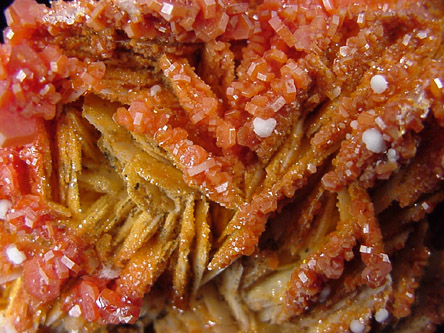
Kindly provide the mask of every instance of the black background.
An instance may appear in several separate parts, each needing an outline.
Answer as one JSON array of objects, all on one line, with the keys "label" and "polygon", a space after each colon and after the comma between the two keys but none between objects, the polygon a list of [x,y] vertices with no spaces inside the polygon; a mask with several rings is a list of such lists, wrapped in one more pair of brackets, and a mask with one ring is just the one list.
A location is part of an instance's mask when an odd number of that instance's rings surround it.
[{"label": "black background", "polygon": [[0,25],[2,29],[6,26],[6,23],[4,15],[4,9],[6,9],[12,2],[12,0],[1,0],[0,3],[1,10]]},{"label": "black background", "polygon": [[[6,26],[6,20],[4,14],[4,10],[8,7],[9,7],[13,0],[0,0],[0,14],[1,12],[0,19],[0,27],[2,32]],[[51,0],[37,0],[38,3],[40,3],[48,5],[50,1]],[[3,42],[3,32],[1,35],[1,39]]]}]

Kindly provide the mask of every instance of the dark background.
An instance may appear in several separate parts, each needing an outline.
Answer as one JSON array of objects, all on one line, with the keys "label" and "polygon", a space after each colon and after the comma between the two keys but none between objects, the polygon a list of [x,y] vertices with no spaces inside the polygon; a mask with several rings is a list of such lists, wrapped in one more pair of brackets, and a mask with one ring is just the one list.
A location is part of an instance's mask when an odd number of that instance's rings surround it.
[{"label": "dark background", "polygon": [[[0,0],[0,28],[3,33],[3,31],[6,25],[6,20],[4,14],[4,10],[8,7],[9,7],[13,0]],[[38,3],[49,5],[50,0],[37,0]],[[2,32],[0,38],[2,42],[3,40],[3,34]]]},{"label": "dark background", "polygon": [[1,0],[0,3],[1,12],[0,23],[0,27],[1,27],[3,31],[4,26],[5,28],[6,23],[4,15],[4,9],[8,7],[12,2],[12,0]]}]

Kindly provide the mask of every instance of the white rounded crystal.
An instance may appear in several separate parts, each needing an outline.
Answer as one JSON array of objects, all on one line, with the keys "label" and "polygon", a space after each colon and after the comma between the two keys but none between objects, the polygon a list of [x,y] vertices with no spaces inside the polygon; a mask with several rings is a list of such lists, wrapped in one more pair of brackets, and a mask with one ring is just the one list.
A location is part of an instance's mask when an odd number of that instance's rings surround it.
[{"label": "white rounded crystal", "polygon": [[358,320],[353,320],[350,324],[350,328],[351,332],[356,333],[360,333],[364,332],[365,328],[365,325]]},{"label": "white rounded crystal", "polygon": [[270,136],[275,128],[277,123],[275,119],[274,118],[264,119],[257,117],[253,120],[253,129],[255,133],[255,134],[262,138],[265,138]]},{"label": "white rounded crystal", "polygon": [[381,153],[385,151],[386,150],[386,146],[385,141],[381,133],[375,128],[370,128],[363,132],[362,136],[362,140],[368,150],[375,153]]},{"label": "white rounded crystal", "polygon": [[370,83],[372,89],[375,93],[380,94],[384,92],[387,89],[388,85],[388,84],[384,76],[379,74],[378,74],[376,75],[375,75],[371,78]]},{"label": "white rounded crystal", "polygon": [[25,253],[21,251],[17,248],[15,244],[10,244],[6,249],[6,253],[9,261],[14,264],[19,265],[23,263],[26,259],[26,257]]},{"label": "white rounded crystal", "polygon": [[385,308],[380,308],[375,314],[375,320],[380,323],[384,322],[389,316],[389,313],[387,309]]}]

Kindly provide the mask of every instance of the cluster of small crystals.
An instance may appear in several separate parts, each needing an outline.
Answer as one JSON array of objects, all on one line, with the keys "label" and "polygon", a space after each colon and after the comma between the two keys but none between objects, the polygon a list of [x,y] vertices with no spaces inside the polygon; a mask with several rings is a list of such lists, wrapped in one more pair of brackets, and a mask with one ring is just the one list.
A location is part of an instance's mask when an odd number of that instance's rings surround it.
[{"label": "cluster of small crystals", "polygon": [[[205,131],[217,148],[211,151],[192,141],[188,129],[172,124],[169,114],[155,111],[153,100],[161,87],[153,86],[148,97],[118,109],[113,119],[132,131],[149,135],[176,160],[189,184],[200,186],[211,199],[228,206],[239,203],[234,177],[230,170],[232,156],[242,158],[244,151],[253,152],[265,160],[278,148],[281,135],[288,132],[293,123],[284,121],[304,102],[316,104],[325,98],[334,99],[346,88],[345,75],[323,92],[317,92],[308,99],[307,91],[324,83],[307,69],[328,47],[348,13],[336,10],[330,1],[312,1],[303,6],[275,1],[265,1],[254,9],[244,2],[207,0],[195,1],[78,1],[73,4],[56,3],[51,10],[30,0],[18,0],[7,12],[9,28],[5,30],[6,44],[0,48],[0,118],[19,115],[22,123],[30,122],[27,129],[11,133],[0,124],[2,144],[27,143],[36,132],[40,123],[31,117],[51,119],[56,115],[56,105],[73,101],[90,90],[100,92],[107,66],[99,61],[82,61],[65,56],[57,46],[34,43],[29,37],[47,32],[54,36],[69,25],[83,24],[96,31],[112,26],[125,32],[129,38],[172,39],[178,42],[210,42],[218,38],[223,41],[249,39],[234,79],[225,86],[220,97],[202,80],[187,61],[166,55],[159,60],[159,66],[192,125]],[[370,188],[376,179],[386,179],[416,152],[414,135],[420,132],[430,106],[437,121],[444,125],[443,63],[428,59],[424,55],[434,49],[434,32],[417,29],[402,39],[403,49],[396,48],[386,54],[382,64],[363,77],[358,96],[340,97],[331,128],[317,132],[311,143],[314,151],[321,151],[335,140],[343,142],[334,164],[336,169],[322,178],[325,188],[337,191],[360,177]],[[364,222],[371,219],[365,216],[359,230],[344,228],[344,234],[331,236],[322,253],[317,253],[293,274],[287,298],[289,316],[302,312],[324,288],[325,280],[340,277],[344,268],[344,261],[352,260],[358,233],[365,240],[359,251],[365,265],[361,278],[372,287],[380,285],[390,270],[390,264],[382,249],[380,231],[376,226],[369,232]],[[2,182],[0,218],[9,220],[11,227],[28,232],[42,229],[43,238],[51,239],[53,213],[39,198],[39,188],[27,189],[29,179],[21,179],[20,171],[34,165],[25,152],[4,148],[0,171]],[[49,246],[37,259],[31,259],[32,251],[3,238],[6,257],[4,272],[12,272],[15,265],[23,265],[28,293],[42,302],[48,302],[59,296],[62,283],[69,277],[88,269],[77,252],[64,247]],[[277,209],[278,201],[285,196],[291,197],[301,183],[286,179],[270,190],[255,196],[251,204],[240,205],[239,223],[228,227],[227,235],[239,229],[242,233],[220,252],[211,268],[222,268],[241,255],[253,253],[266,224],[268,215]],[[107,280],[89,276],[76,285],[65,306],[70,315],[107,323],[133,322],[138,315],[138,303],[107,287]],[[338,74],[362,51],[363,58],[384,34],[382,27],[366,35],[358,33],[356,38],[338,50],[341,58],[334,65]],[[357,16],[357,26],[362,29],[376,19],[369,14]],[[356,215],[369,210],[366,203],[356,208]],[[419,74],[415,68],[419,62],[426,72]],[[355,322],[353,331],[360,331],[360,326]]]},{"label": "cluster of small crystals", "polygon": [[[294,59],[287,59],[286,53],[294,46],[301,47],[296,40],[302,30],[296,32],[294,37],[288,30],[289,36],[279,35],[284,25],[278,14],[278,3],[263,4],[248,21],[248,29],[242,38],[249,37],[250,42],[244,52],[242,64],[237,70],[238,79],[227,86],[224,97],[228,104],[227,108],[186,63],[165,57],[159,62],[164,74],[170,81],[175,93],[188,115],[190,122],[206,129],[222,150],[224,157],[238,151],[240,147],[249,147],[252,151],[265,150],[267,155],[275,148],[277,140],[273,134],[279,121],[285,118],[290,110],[284,106],[294,103],[297,89],[307,89],[310,80],[306,72],[298,67]],[[223,170],[225,158],[221,158],[188,140],[186,131],[182,128],[171,129],[166,123],[161,122],[162,126],[157,128],[163,139],[170,133],[167,129],[182,133],[182,137],[175,135],[168,140],[155,138],[160,145],[175,156],[184,171],[186,179],[192,184],[202,185],[208,195],[214,200],[228,205],[237,202],[232,177],[229,172]],[[319,34],[325,29],[325,20],[326,14],[321,4],[315,3],[307,11],[307,17],[313,19],[319,12],[323,15],[304,28]],[[145,128],[133,124],[139,124],[140,118],[123,117],[121,108],[119,122],[132,130],[136,127],[139,132]],[[294,6],[288,6],[282,14],[287,20],[295,11]],[[229,30],[222,35],[224,39],[233,38]],[[191,154],[190,162],[183,164],[184,157]],[[231,9],[227,9],[227,13],[232,13]],[[139,101],[132,104],[140,105]],[[129,110],[134,109],[132,105]]]},{"label": "cluster of small crystals", "polygon": [[[350,97],[346,95],[338,100],[339,111],[333,115],[331,126],[324,126],[312,139],[313,149],[320,154],[334,143],[342,142],[340,151],[334,161],[335,170],[322,177],[324,188],[336,191],[358,179],[367,187],[372,187],[377,179],[388,179],[392,173],[414,156],[417,148],[416,134],[422,131],[431,106],[434,117],[441,123],[442,85],[443,61],[427,57],[436,53],[440,46],[435,37],[440,35],[438,26],[426,28],[420,24],[389,49],[379,51],[385,53],[382,59],[360,79],[361,83]],[[292,315],[302,313],[321,291],[323,279],[337,278],[342,274],[344,259],[348,261],[346,253],[352,253],[354,235],[348,231],[334,243],[335,236],[330,237],[331,247],[327,244],[313,259],[294,272],[287,300],[287,305]],[[264,215],[275,210],[285,188],[300,186],[299,178],[295,185],[275,186],[266,193],[254,197],[252,203],[245,206],[237,216],[236,225],[229,226],[234,235],[216,255],[209,267],[218,268],[228,264],[241,253],[247,255],[251,253],[265,227]],[[387,38],[381,25],[370,26],[376,21],[371,11],[357,15],[357,22],[362,31],[348,41],[346,46],[341,47],[333,68],[337,72],[349,73],[356,58],[351,55],[361,54],[364,59],[373,45]],[[378,244],[360,246],[361,257],[366,267],[362,273],[363,282],[373,287],[381,284],[391,268],[389,258],[383,251],[379,226],[363,232],[363,238],[379,238]],[[342,22],[343,18],[332,16],[331,22]],[[369,53],[377,59],[378,47]],[[442,171],[437,166],[436,177],[441,178]],[[338,95],[337,88],[333,88],[333,98]],[[426,70],[418,72],[418,64]],[[258,110],[254,108],[246,107],[247,111]],[[254,63],[247,68],[255,69]],[[350,74],[342,77],[350,79]],[[364,213],[367,208],[360,207]]]},{"label": "cluster of small crystals", "polygon": [[[263,157],[270,156],[278,145],[280,134],[288,131],[293,123],[285,121],[291,112],[295,113],[297,101],[304,98],[305,94],[297,99],[297,91],[307,91],[312,80],[306,70],[306,64],[304,59],[298,62],[296,57],[286,56],[295,52],[310,52],[316,44],[316,50],[325,49],[328,45],[327,39],[338,28],[339,20],[337,16],[331,18],[322,3],[313,1],[305,8],[287,4],[281,11],[281,2],[265,2],[257,8],[251,18],[251,27],[248,45],[242,52],[242,62],[236,70],[237,79],[226,86],[222,99],[218,100],[212,91],[194,72],[184,60],[174,60],[165,55],[160,61],[160,66],[192,123],[207,129],[218,147],[222,148],[222,156],[216,156],[188,139],[189,133],[182,128],[171,128],[164,116],[155,114],[147,101],[136,101],[127,109],[121,107],[115,118],[121,124],[133,130],[153,135],[158,143],[175,157],[182,169],[189,184],[199,184],[211,199],[230,206],[238,202],[232,176],[224,166],[225,158],[234,152],[239,151],[239,147],[245,147]],[[252,204],[244,205],[240,216],[244,217],[242,225],[233,227],[244,231],[229,250],[232,254],[226,257],[229,261],[235,256],[251,253],[255,248],[258,238],[264,229],[267,215],[276,209],[278,200],[282,197],[282,189],[277,189],[258,196]],[[142,114],[150,114],[149,121],[144,121]],[[146,111],[137,112],[140,105],[145,105]]]},{"label": "cluster of small crystals", "polygon": [[373,212],[373,205],[367,193],[362,189],[351,187],[349,191],[353,204],[350,210],[353,222],[344,220],[340,221],[336,231],[330,234],[328,242],[319,251],[315,252],[305,259],[302,265],[292,273],[289,289],[286,293],[286,310],[282,316],[291,316],[302,313],[313,302],[319,300],[326,281],[340,278],[343,273],[345,261],[351,261],[355,255],[353,250],[358,240],[362,243],[359,248],[361,259],[366,267],[361,271],[360,284],[365,284],[373,288],[381,286],[385,281],[392,268],[389,257],[385,252],[381,232]]},{"label": "cluster of small crystals", "polygon": [[[54,10],[49,10],[47,15],[43,16],[43,21],[50,24],[49,31],[52,35],[56,35],[63,26],[83,23],[96,31],[101,31],[109,25],[122,30],[131,38],[138,38],[143,37],[150,38],[163,37],[174,34],[174,39],[180,42],[210,41],[222,35],[232,39],[244,39],[248,37],[251,26],[251,20],[247,13],[249,8],[249,2],[204,0],[194,1],[167,1],[155,0],[115,1],[107,0],[98,2],[90,0],[80,0],[73,6],[64,4],[60,2],[53,5]],[[145,15],[151,18],[148,20],[144,19]]]},{"label": "cluster of small crystals", "polygon": [[54,118],[57,104],[70,102],[75,100],[85,92],[93,87],[98,90],[102,89],[100,81],[104,74],[105,66],[102,62],[93,62],[85,63],[75,58],[68,58],[56,45],[42,45],[33,41],[31,37],[39,27],[46,11],[46,6],[36,4],[32,1],[16,1],[11,7],[5,11],[9,27],[4,32],[5,43],[0,48],[0,107],[2,111],[0,115],[2,119],[0,141],[1,145],[16,145],[31,142],[36,130],[36,123],[34,118],[38,117],[48,120]]},{"label": "cluster of small crystals", "polygon": [[[192,152],[191,164],[179,163],[182,168],[189,183],[201,185],[213,200],[229,205],[238,202],[231,174],[223,169],[228,155],[241,151],[242,147],[246,147],[260,156],[269,156],[276,148],[279,141],[279,126],[282,132],[288,131],[292,123],[284,121],[296,104],[297,90],[306,91],[312,81],[301,63],[286,55],[293,50],[306,51],[311,47],[310,43],[326,33],[329,17],[321,2],[313,2],[301,11],[299,20],[305,24],[293,20],[293,15],[299,11],[296,5],[286,5],[283,11],[279,2],[266,2],[258,7],[248,20],[247,29],[243,38],[249,37],[248,45],[243,51],[241,65],[236,69],[237,79],[226,86],[222,99],[218,99],[208,86],[202,81],[186,63],[165,57],[159,63],[165,75],[170,81],[176,95],[187,113],[191,123],[206,128],[222,152],[221,158],[188,140],[188,135],[183,128],[172,129],[164,122],[159,123],[158,131],[163,134],[163,139],[171,130],[182,133],[182,137],[175,135],[168,141],[156,139],[158,143],[180,161]],[[121,108],[118,121],[132,130],[144,131],[145,127],[138,126],[141,116],[132,117],[134,107],[130,106],[128,116],[124,116]],[[222,36],[224,40],[233,38],[228,29]],[[157,132],[150,129],[145,132],[153,135]],[[321,40],[318,42],[325,47],[326,43]],[[139,101],[132,104],[140,105]],[[232,12],[227,8],[227,14]],[[217,180],[211,175],[217,175]]]},{"label": "cluster of small crystals", "polygon": [[[335,12],[330,3],[313,1],[305,7],[287,4],[282,8],[280,2],[269,1],[259,6],[253,14],[246,3],[217,3],[213,1],[205,1],[192,4],[151,1],[142,3],[134,2],[82,2],[79,10],[73,11],[72,6],[59,4],[56,13],[26,0],[21,0],[8,10],[9,26],[5,33],[6,39],[16,49],[3,51],[22,59],[16,65],[12,56],[4,55],[4,78],[1,97],[2,105],[8,105],[26,117],[38,115],[50,120],[54,115],[56,102],[73,100],[90,88],[100,91],[100,79],[106,71],[103,64],[80,64],[76,58],[69,59],[52,46],[38,52],[25,42],[21,43],[42,22],[50,22],[49,33],[54,34],[65,25],[86,22],[87,26],[98,31],[109,25],[122,28],[130,38],[152,38],[171,35],[178,41],[204,40],[209,41],[219,37],[227,40],[249,38],[248,46],[244,49],[242,62],[237,71],[238,79],[226,87],[225,96],[228,106],[221,117],[212,118],[206,116],[214,112],[221,113],[221,104],[211,93],[202,100],[202,105],[209,103],[208,109],[190,115],[190,121],[195,124],[200,122],[214,132],[218,146],[227,151],[236,145],[250,148],[260,156],[270,154],[278,142],[278,129],[288,112],[287,105],[294,104],[299,90],[306,91],[312,81],[306,70],[307,66],[296,57],[287,57],[293,52],[309,52],[326,47],[325,37],[333,36],[341,21],[340,16],[330,16],[329,12]],[[219,202],[233,202],[235,196],[229,173],[223,170],[224,176],[220,180],[188,179],[192,184],[205,185]],[[196,168],[197,164],[183,166],[190,178],[202,178],[202,170],[209,169],[214,162],[219,168],[210,171],[220,173],[221,165],[208,151],[208,161]],[[188,74],[177,74],[171,68],[163,74],[174,73],[170,79],[183,89],[176,89],[176,95],[190,86],[191,78]],[[386,89],[387,83],[382,75],[378,75],[371,81],[376,93],[381,94]],[[430,84],[430,88],[435,95],[440,94],[441,79],[435,77]],[[160,18],[168,24],[149,25],[156,20],[141,19],[146,14]],[[331,93],[333,97],[341,90],[338,86]],[[365,26],[365,18],[360,17],[360,25]],[[344,48],[340,53],[345,55],[348,51]]]},{"label": "cluster of small crystals", "polygon": [[[440,35],[430,27],[427,33],[420,27],[405,35],[397,45],[387,49],[381,62],[376,66],[377,72],[369,71],[362,79],[363,84],[351,97],[341,97],[338,102],[340,110],[335,116],[331,132],[335,131],[334,126],[338,126],[335,135],[340,137],[344,135],[340,150],[334,161],[335,170],[326,174],[322,180],[325,188],[336,191],[358,179],[367,187],[372,187],[377,179],[387,179],[404,163],[408,162],[417,152],[417,142],[414,135],[423,130],[431,105],[442,101],[442,92],[437,89],[443,72],[442,61],[426,57],[436,53],[440,45],[435,44],[435,36]],[[314,254],[297,270],[293,273],[291,281],[292,287],[287,294],[287,306],[293,314],[300,313],[319,296],[325,279],[336,278],[334,274],[342,274],[344,260],[350,260],[346,251],[353,256],[351,243],[357,234],[353,234],[341,235],[339,243],[329,248],[338,236],[330,236],[330,240],[320,253]],[[365,283],[373,287],[380,285],[384,278],[391,270],[390,260],[384,252],[379,226],[364,224],[372,219],[364,216],[355,219],[366,226],[360,232],[363,238],[373,238],[372,245],[366,244],[359,247],[362,260],[367,267],[362,272],[361,277]],[[395,315],[405,316],[412,302],[412,291],[418,284],[405,283],[407,289],[399,292]],[[363,58],[371,40],[368,36],[355,44],[351,43],[339,49],[345,58],[350,53],[358,52],[352,46],[363,47]],[[311,142],[316,150],[326,146],[333,135],[319,131]],[[359,201],[353,200],[352,214],[369,212],[372,208],[364,208]],[[353,321],[349,328],[354,332],[365,331],[365,325],[358,321]],[[366,26],[366,15],[360,14],[357,21],[361,28]],[[435,117],[440,122],[440,106],[432,108]],[[340,134],[348,125],[352,133]],[[418,63],[425,70],[418,74]],[[442,171],[438,170],[435,177],[441,177]],[[426,256],[421,249],[417,255]],[[379,313],[378,320],[383,315]]]},{"label": "cluster of small crystals", "polygon": [[[373,15],[366,24],[366,16],[358,16],[360,26],[368,29],[347,40],[347,45],[340,48],[334,63],[333,73],[327,68],[325,63],[319,60],[329,47],[335,47],[341,26],[348,14],[344,11],[329,15],[323,5],[312,1],[306,8],[288,5],[278,12],[278,3],[266,2],[257,8],[258,21],[249,44],[243,51],[243,61],[237,69],[239,79],[231,84],[226,91],[229,104],[243,118],[243,123],[238,130],[237,141],[239,145],[247,146],[260,157],[263,152],[269,153],[278,142],[278,133],[274,133],[264,139],[260,134],[264,132],[264,121],[270,122],[265,127],[278,126],[283,132],[283,118],[288,117],[288,109],[293,115],[298,113],[297,103],[318,103],[322,100],[336,98],[341,92],[341,81],[353,71],[354,58],[349,56],[360,51],[351,52],[353,47],[362,48],[363,58],[375,56],[376,50],[369,50],[371,45],[378,43],[378,37],[384,38],[381,24],[373,31],[369,27],[376,20]],[[256,195],[251,203],[243,207],[236,224],[230,230],[241,229],[234,239],[216,255],[211,267],[222,267],[239,255],[251,253],[265,227],[266,215],[275,210],[279,201],[285,196],[290,197],[303,184],[303,180],[290,178],[276,184],[271,189]],[[313,149],[321,155],[333,143],[342,141],[350,127],[350,122],[362,110],[366,99],[372,100],[370,84],[364,79],[362,84],[367,86],[368,95],[356,96],[363,100],[358,112],[356,105],[360,100],[355,101],[350,97],[340,97],[341,112],[333,115],[334,120],[330,126],[325,126],[318,131],[312,141]],[[322,82],[315,82],[320,88],[309,98],[306,94],[307,90],[317,86],[311,81],[319,75],[324,77]],[[352,167],[359,163],[356,158],[359,151],[348,155]],[[329,186],[329,177],[325,177],[324,186],[337,191],[340,187]],[[361,134],[350,135],[351,139],[359,138]],[[340,169],[345,162],[338,158]],[[254,124],[262,124],[261,128],[257,128]],[[372,158],[375,152],[370,152]],[[308,168],[309,174],[313,168]]]},{"label": "cluster of small crystals", "polygon": [[[153,136],[160,146],[171,154],[184,171],[184,179],[190,184],[201,186],[205,189],[206,194],[218,202],[228,205],[233,205],[236,200],[234,191],[232,187],[232,177],[228,172],[223,170],[225,162],[199,145],[194,143],[188,138],[189,134],[187,130],[181,127],[174,127],[169,124],[169,115],[162,113],[157,113],[150,102],[150,97],[144,101],[134,101],[129,108],[119,108],[115,116],[116,121],[131,130]],[[170,80],[171,84],[191,122],[203,131],[208,131],[209,135],[216,138],[216,145],[222,149],[227,150],[233,147],[236,141],[236,130],[230,123],[217,115],[221,105],[208,85],[197,76],[186,61],[164,56],[160,61],[160,66],[165,76]]]},{"label": "cluster of small crystals", "polygon": [[[110,274],[100,263],[95,252],[80,240],[71,235],[59,222],[67,217],[48,204],[47,184],[44,171],[49,151],[48,135],[43,126],[39,126],[34,142],[23,147],[11,148],[1,148],[0,153],[0,243],[1,253],[0,258],[1,284],[23,277],[24,292],[19,298],[28,308],[23,311],[39,312],[41,307],[50,303],[62,295],[65,282],[69,279],[79,279],[77,283],[66,295],[62,308],[73,316],[81,316],[91,321],[106,323],[134,322],[138,318],[140,311],[140,301],[136,299],[129,299],[109,286],[109,282],[116,277],[116,273]],[[31,319],[22,313],[22,307],[13,307],[14,326],[19,331],[24,331],[32,327]]]},{"label": "cluster of small crystals", "polygon": [[[375,179],[388,179],[393,171],[397,170],[400,164],[414,156],[416,151],[416,146],[413,135],[422,131],[424,127],[423,122],[427,118],[431,105],[442,99],[442,95],[436,86],[441,80],[443,65],[440,61],[428,59],[426,55],[436,52],[436,46],[432,31],[426,33],[419,28],[411,34],[406,34],[397,48],[392,48],[384,55],[384,63],[379,66],[380,74],[373,73],[362,79],[369,82],[359,99],[352,101],[345,98],[343,104],[347,104],[346,113],[359,107],[365,110],[349,123],[352,130],[341,144],[341,149],[335,160],[336,170],[327,174],[323,179],[325,187],[333,190],[337,190],[346,184],[350,183],[359,177],[371,187]],[[423,63],[424,71],[418,75],[417,68],[418,63]],[[439,120],[439,107],[433,107],[434,116]]]}]

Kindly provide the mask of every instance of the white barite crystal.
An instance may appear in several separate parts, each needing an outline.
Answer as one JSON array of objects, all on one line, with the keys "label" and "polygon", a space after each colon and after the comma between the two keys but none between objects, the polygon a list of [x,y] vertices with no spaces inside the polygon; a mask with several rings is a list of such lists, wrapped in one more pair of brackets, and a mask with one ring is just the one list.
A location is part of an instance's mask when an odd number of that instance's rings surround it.
[{"label": "white barite crystal", "polygon": [[153,85],[150,89],[150,95],[153,96],[157,95],[162,89],[161,86],[156,84],[157,85]]},{"label": "white barite crystal", "polygon": [[371,78],[370,83],[372,89],[375,93],[380,94],[384,92],[387,89],[388,85],[388,84],[384,76],[379,74],[377,75],[375,75]]},{"label": "white barite crystal", "polygon": [[80,306],[77,304],[71,308],[68,313],[69,315],[69,316],[77,318],[81,316],[82,312]]},{"label": "white barite crystal", "polygon": [[384,322],[389,316],[389,313],[387,309],[385,308],[380,308],[375,314],[375,320],[380,323]]},{"label": "white barite crystal", "polygon": [[386,149],[386,145],[384,139],[382,135],[378,130],[374,128],[370,128],[365,131],[362,135],[362,140],[368,150],[375,153],[381,153],[385,151]]},{"label": "white barite crystal", "polygon": [[256,135],[257,135],[262,138],[264,138],[269,137],[275,128],[277,123],[275,119],[273,118],[265,119],[267,120],[257,117],[253,120],[253,129]]},{"label": "white barite crystal", "polygon": [[9,261],[14,264],[19,265],[23,263],[26,259],[26,257],[25,253],[19,250],[18,249],[15,244],[10,244],[6,249],[6,253]]},{"label": "white barite crystal", "polygon": [[365,325],[358,320],[353,320],[350,324],[350,328],[351,332],[356,333],[360,333],[364,332],[365,328]]},{"label": "white barite crystal", "polygon": [[387,151],[387,156],[388,160],[392,162],[396,162],[399,158],[399,154],[398,153],[395,149],[391,148]]},{"label": "white barite crystal", "polygon": [[0,219],[1,219],[5,220],[8,212],[11,207],[12,204],[11,203],[9,200],[3,199],[4,200],[0,200]]}]

